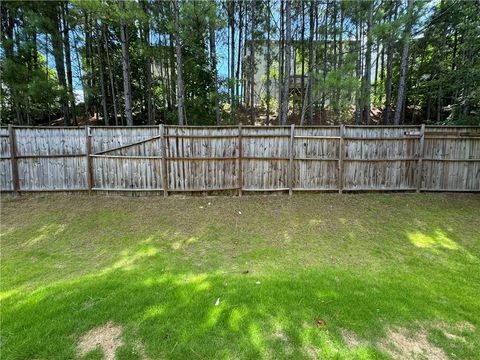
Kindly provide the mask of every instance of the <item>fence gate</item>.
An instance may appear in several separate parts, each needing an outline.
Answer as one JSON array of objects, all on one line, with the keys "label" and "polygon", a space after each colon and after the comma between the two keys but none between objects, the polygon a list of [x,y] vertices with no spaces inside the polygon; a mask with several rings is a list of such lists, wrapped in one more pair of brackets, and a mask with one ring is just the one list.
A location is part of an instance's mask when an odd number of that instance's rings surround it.
[{"label": "fence gate", "polygon": [[154,128],[150,127],[142,129],[136,133],[132,133],[131,128],[90,128],[89,138],[91,151],[89,169],[90,167],[90,184],[92,190],[112,191],[164,191],[163,180],[163,153],[162,149],[163,127]]}]

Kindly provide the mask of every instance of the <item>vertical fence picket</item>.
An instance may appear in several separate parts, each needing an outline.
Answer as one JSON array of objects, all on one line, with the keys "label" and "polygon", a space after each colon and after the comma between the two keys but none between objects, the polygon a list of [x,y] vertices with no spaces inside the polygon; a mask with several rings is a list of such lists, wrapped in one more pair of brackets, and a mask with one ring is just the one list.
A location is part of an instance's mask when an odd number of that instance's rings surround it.
[{"label": "vertical fence picket", "polygon": [[293,191],[293,182],[294,178],[293,174],[294,168],[293,169],[294,153],[294,145],[295,137],[294,139],[295,129],[295,125],[291,123],[290,132],[289,155],[288,179],[289,191],[289,195],[292,195]]},{"label": "vertical fence picket", "polygon": [[87,183],[88,191],[91,193],[94,182],[94,176],[92,162],[91,151],[92,153],[91,136],[91,128],[88,126],[85,127],[86,145],[86,153],[87,167],[86,171],[87,179]]},{"label": "vertical fence picket", "polygon": [[243,152],[242,145],[242,127],[241,123],[238,127],[238,158],[237,162],[238,190],[238,195],[242,197],[243,183],[243,173],[242,154],[242,150]]},{"label": "vertical fence picket", "polygon": [[162,183],[163,193],[165,197],[168,196],[168,180],[167,176],[166,155],[166,149],[165,130],[165,126],[162,124],[160,124],[159,127],[161,139],[161,163],[162,179]]},{"label": "vertical fence picket", "polygon": [[10,147],[11,164],[12,172],[11,171],[12,177],[13,191],[16,196],[20,190],[19,181],[19,175],[18,170],[16,142],[16,138],[15,127],[10,124],[8,127]]},{"label": "vertical fence picket", "polygon": [[340,138],[338,144],[339,144],[338,153],[338,191],[340,194],[343,192],[344,174],[343,167],[344,145],[344,137],[345,127],[342,123],[340,126],[339,132],[340,132],[339,136]]},{"label": "vertical fence picket", "polygon": [[417,187],[416,192],[420,192],[421,190],[423,175],[423,161],[425,149],[425,124],[421,124],[421,128],[419,146],[419,158],[417,164]]}]

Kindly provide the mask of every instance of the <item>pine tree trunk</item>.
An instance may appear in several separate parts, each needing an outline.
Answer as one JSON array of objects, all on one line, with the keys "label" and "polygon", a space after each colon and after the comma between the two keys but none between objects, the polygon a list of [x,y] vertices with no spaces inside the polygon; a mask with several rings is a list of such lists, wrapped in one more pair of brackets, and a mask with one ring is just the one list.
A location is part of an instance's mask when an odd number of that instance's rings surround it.
[{"label": "pine tree trunk", "polygon": [[73,80],[72,67],[71,56],[70,37],[70,33],[68,21],[67,16],[68,18],[68,3],[65,3],[63,9],[63,27],[64,37],[65,55],[67,74],[68,86],[70,97],[71,106],[72,112],[73,122],[75,125],[77,124],[76,115],[75,97],[73,89]]},{"label": "pine tree trunk", "polygon": [[371,32],[373,17],[373,3],[369,2],[370,6],[369,11],[367,23],[367,47],[365,57],[364,82],[364,95],[363,93],[364,105],[363,110],[367,125],[370,125],[371,121],[370,111],[371,109],[371,63],[372,41],[372,36]]},{"label": "pine tree trunk", "polygon": [[[230,7],[230,14],[229,18],[231,34],[231,49],[230,66],[230,70],[231,76],[230,80],[234,79],[235,69],[235,12],[235,1],[232,1],[229,3]],[[230,88],[230,93],[232,109],[235,105],[235,84],[231,81]]]},{"label": "pine tree trunk", "polygon": [[324,20],[325,28],[323,36],[324,36],[323,59],[323,76],[322,74],[323,81],[322,88],[321,109],[322,121],[325,114],[326,94],[326,88],[327,66],[328,41],[328,16],[329,4],[330,6],[329,0],[327,0],[325,10],[325,15]]},{"label": "pine tree trunk", "polygon": [[236,102],[241,101],[240,96],[240,84],[241,80],[240,79],[241,59],[241,55],[243,32],[243,17],[242,3],[239,4],[240,7],[239,10],[239,36],[237,52],[237,62],[236,66],[235,83],[236,88],[235,91],[237,98],[238,98]]},{"label": "pine tree trunk", "polygon": [[59,84],[63,89],[61,97],[62,111],[64,119],[64,125],[69,127],[70,123],[70,118],[68,100],[68,88],[66,78],[64,63],[64,53],[63,42],[61,33],[62,29],[61,19],[63,10],[60,4],[54,4],[55,8],[53,13],[54,19],[53,18],[54,25],[52,28],[52,44],[56,70]]},{"label": "pine tree trunk", "polygon": [[277,118],[279,123],[281,123],[283,118],[282,114],[283,110],[282,104],[283,98],[283,88],[284,66],[284,56],[285,38],[284,29],[285,31],[284,20],[284,1],[280,1],[280,24],[279,45],[279,49],[278,53],[279,59],[279,65],[278,86],[278,90],[279,94],[278,99],[278,103]]},{"label": "pine tree trunk", "polygon": [[107,28],[104,24],[103,27],[103,36],[106,54],[106,59],[109,72],[110,85],[111,89],[112,100],[114,116],[114,122],[115,126],[118,126],[118,115],[117,106],[116,89],[115,80],[113,75],[112,66],[110,61],[109,50],[109,45],[107,39],[106,33]]},{"label": "pine tree trunk", "polygon": [[315,28],[315,20],[314,1],[310,2],[309,27],[310,27],[309,31],[308,64],[308,70],[306,92],[304,97],[304,101],[302,110],[301,125],[305,124],[304,123],[307,109],[308,107],[308,124],[312,125],[313,121],[313,101],[312,80],[314,65],[314,55],[313,44]]},{"label": "pine tree trunk", "polygon": [[[144,25],[143,33],[144,37],[144,43],[147,50],[145,57],[145,69],[146,73],[145,78],[145,92],[147,99],[147,122],[150,126],[154,124],[154,120],[152,114],[152,65],[150,41],[150,25],[148,21]],[[149,16],[148,8],[146,2],[142,1],[141,3],[144,12],[148,20]]]},{"label": "pine tree trunk", "polygon": [[[271,21],[269,16],[266,20],[267,34],[267,43],[266,66],[266,125],[269,125],[270,121],[270,115],[271,87],[270,73],[271,69],[271,43],[270,39],[271,31]],[[267,0],[267,9],[270,9],[270,0]]]},{"label": "pine tree trunk", "polygon": [[184,125],[186,124],[184,104],[184,91],[182,67],[183,67],[182,58],[182,54],[180,40],[180,10],[181,0],[174,0],[173,2],[175,22],[175,41],[176,59],[177,81],[177,90],[178,112],[178,125]]},{"label": "pine tree trunk", "polygon": [[101,49],[101,32],[100,28],[97,23],[96,29],[97,35],[97,51],[99,66],[100,83],[102,102],[104,124],[108,126],[109,124],[109,120],[107,108],[106,95],[104,80],[104,74],[103,55]]},{"label": "pine tree trunk", "polygon": [[303,107],[302,105],[306,96],[305,87],[305,58],[304,54],[305,48],[305,5],[302,1],[301,5],[302,9],[301,34],[301,85],[300,83],[301,90],[300,103],[301,109],[299,110],[303,112]]},{"label": "pine tree trunk", "polygon": [[[358,51],[357,55],[356,68],[356,73],[358,79],[361,75],[361,57],[362,49],[361,34],[360,36],[361,28],[360,30],[361,25],[357,23],[356,27],[356,42]],[[355,100],[356,105],[355,110],[355,124],[360,126],[361,122],[361,108],[362,104],[361,97],[361,90],[357,87],[356,91]]]},{"label": "pine tree trunk", "polygon": [[410,38],[411,34],[412,22],[413,0],[408,0],[407,9],[407,18],[405,27],[404,32],[404,40],[401,59],[399,85],[397,99],[395,109],[394,121],[394,125],[401,125],[401,117],[405,103],[406,94],[406,83],[408,75],[408,65]]},{"label": "pine tree trunk", "polygon": [[[215,32],[216,30],[216,26],[215,19],[210,19],[209,23],[210,47],[210,57],[211,71],[213,75],[213,84],[214,98],[216,121],[216,126],[220,125],[221,121],[220,110],[219,106],[218,81],[217,65],[216,46],[216,36]],[[214,0],[212,0],[212,6],[216,7]]]},{"label": "pine tree trunk", "polygon": [[[121,37],[122,57],[123,76],[125,109],[125,114],[127,126],[133,126],[132,101],[131,93],[130,70],[129,47],[128,30],[126,22],[122,20],[120,32]],[[124,11],[125,9],[125,5],[124,0],[121,3]]]},{"label": "pine tree trunk", "polygon": [[286,0],[285,3],[285,75],[283,93],[282,109],[282,113],[281,124],[286,125],[287,123],[289,102],[289,88],[290,82],[291,60],[291,0]]},{"label": "pine tree trunk", "polygon": [[250,94],[251,98],[250,103],[250,107],[251,115],[250,113],[251,121],[251,125],[255,124],[255,46],[254,42],[255,32],[255,4],[256,0],[251,0],[251,30],[250,53]]}]

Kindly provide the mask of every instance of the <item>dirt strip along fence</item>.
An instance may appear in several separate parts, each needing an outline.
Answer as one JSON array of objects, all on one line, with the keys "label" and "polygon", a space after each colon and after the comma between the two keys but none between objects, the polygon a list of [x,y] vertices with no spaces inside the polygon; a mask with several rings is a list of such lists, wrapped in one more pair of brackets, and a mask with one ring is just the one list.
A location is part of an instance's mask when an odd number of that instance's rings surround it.
[{"label": "dirt strip along fence", "polygon": [[112,191],[172,193],[232,191],[240,195],[244,192],[299,191],[448,191],[480,192],[480,127],[412,126],[319,126],[313,127],[281,126],[263,127],[243,126],[207,127],[161,125],[132,127],[21,127],[13,126],[0,128],[0,190],[16,192],[67,191]]}]

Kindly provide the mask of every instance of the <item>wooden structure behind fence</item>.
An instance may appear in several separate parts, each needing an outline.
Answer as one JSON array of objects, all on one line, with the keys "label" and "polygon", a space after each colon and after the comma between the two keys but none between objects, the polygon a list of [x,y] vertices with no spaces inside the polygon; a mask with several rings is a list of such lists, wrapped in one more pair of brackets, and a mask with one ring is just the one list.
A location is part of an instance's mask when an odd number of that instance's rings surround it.
[{"label": "wooden structure behind fence", "polygon": [[135,127],[18,127],[0,128],[0,190],[17,192],[42,191],[144,191],[164,193],[182,192],[233,191],[237,192],[296,191],[455,191],[480,192],[480,127],[410,126],[393,127],[375,126],[344,126],[304,127],[286,126],[268,127],[238,126],[218,127],[160,126]]}]

